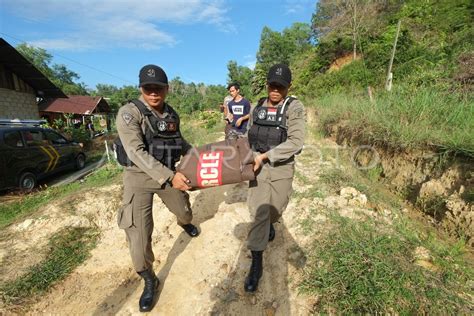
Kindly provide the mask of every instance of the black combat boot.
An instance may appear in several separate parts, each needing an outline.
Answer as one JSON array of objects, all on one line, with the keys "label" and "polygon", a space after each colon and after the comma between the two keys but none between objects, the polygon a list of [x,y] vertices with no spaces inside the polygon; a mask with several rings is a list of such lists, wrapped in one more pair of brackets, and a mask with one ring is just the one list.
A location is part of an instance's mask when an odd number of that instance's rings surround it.
[{"label": "black combat boot", "polygon": [[275,237],[275,230],[273,224],[270,224],[270,228],[269,237],[269,242],[273,241]]},{"label": "black combat boot", "polygon": [[144,289],[139,301],[139,308],[140,312],[146,312],[150,311],[153,307],[155,302],[154,302],[159,284],[159,280],[156,276],[151,268],[150,269],[137,273],[144,279]]},{"label": "black combat boot", "polygon": [[261,278],[262,274],[262,265],[263,251],[251,251],[252,255],[252,262],[249,273],[245,281],[245,283],[244,288],[246,292],[254,292],[257,290],[259,279]]},{"label": "black combat boot", "polygon": [[181,225],[185,232],[191,237],[197,237],[199,234],[200,233],[197,227],[192,224],[184,224],[186,225]]}]

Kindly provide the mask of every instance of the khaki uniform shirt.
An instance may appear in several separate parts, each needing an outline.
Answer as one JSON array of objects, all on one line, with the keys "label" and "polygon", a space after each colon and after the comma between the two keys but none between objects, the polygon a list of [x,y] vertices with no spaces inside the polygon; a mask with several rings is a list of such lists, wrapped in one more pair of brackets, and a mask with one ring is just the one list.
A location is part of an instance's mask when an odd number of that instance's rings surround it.
[{"label": "khaki uniform shirt", "polygon": [[[301,101],[295,98],[288,106],[286,113],[286,123],[288,128],[287,133],[287,140],[267,152],[268,159],[269,161],[264,164],[260,173],[263,174],[267,174],[271,181],[288,178],[292,178],[294,173],[294,160],[291,159],[303,148],[305,133],[305,112],[304,107]],[[248,127],[249,131],[253,123],[253,115],[255,106],[252,107]],[[267,100],[261,106],[271,106]],[[279,103],[282,104],[284,100]]]},{"label": "khaki uniform shirt", "polygon": [[[132,103],[128,103],[119,109],[116,121],[117,131],[127,154],[129,158],[134,164],[132,167],[125,167],[125,169],[134,173],[139,172],[145,173],[150,177],[161,185],[167,181],[172,179],[175,173],[148,153],[144,140],[145,136],[145,128],[148,123],[144,116],[136,106]],[[163,114],[159,113],[149,106],[141,95],[139,99],[152,111],[153,114],[163,118],[169,115],[169,108],[165,102]],[[187,152],[191,147],[183,138],[183,152]]]}]

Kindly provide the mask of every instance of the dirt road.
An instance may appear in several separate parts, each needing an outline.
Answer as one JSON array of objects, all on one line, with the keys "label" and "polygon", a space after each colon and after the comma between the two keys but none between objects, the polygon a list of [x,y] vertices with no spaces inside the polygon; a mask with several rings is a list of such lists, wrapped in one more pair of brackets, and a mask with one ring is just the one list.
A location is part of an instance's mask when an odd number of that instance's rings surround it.
[{"label": "dirt road", "polygon": [[[305,300],[298,299],[290,281],[299,263],[303,264],[304,260],[297,261],[302,256],[294,236],[296,227],[289,216],[276,226],[277,235],[265,255],[265,272],[257,295],[246,294],[243,290],[243,284],[250,262],[245,243],[249,219],[246,203],[247,187],[245,183],[237,185],[220,187],[191,193],[192,204],[195,215],[194,223],[203,231],[199,238],[191,239],[176,225],[174,216],[166,210],[163,204],[156,198],[154,207],[155,229],[153,246],[156,256],[155,269],[161,282],[159,300],[151,314],[170,315],[224,315],[233,314],[260,315],[264,313],[282,315],[305,315]],[[76,222],[69,222],[65,217],[60,224],[60,216],[50,220],[48,225],[42,225],[41,220],[36,220],[23,230],[27,235],[41,225],[52,233],[53,227],[68,225],[88,225],[86,218],[92,214],[97,216],[91,220],[102,229],[101,240],[88,261],[76,270],[63,282],[57,285],[31,309],[29,313],[66,314],[138,314],[137,302],[142,290],[142,282],[132,270],[124,233],[115,225],[115,209],[120,197],[121,185],[113,185],[91,194],[75,206]],[[286,214],[295,213],[295,205],[291,203]]]}]

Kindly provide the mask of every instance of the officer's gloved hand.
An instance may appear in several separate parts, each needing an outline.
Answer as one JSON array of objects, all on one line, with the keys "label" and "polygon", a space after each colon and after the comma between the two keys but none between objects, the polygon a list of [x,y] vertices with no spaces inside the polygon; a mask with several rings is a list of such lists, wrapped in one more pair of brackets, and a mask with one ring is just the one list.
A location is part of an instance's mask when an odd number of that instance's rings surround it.
[{"label": "officer's gloved hand", "polygon": [[177,171],[171,181],[172,187],[182,191],[185,191],[190,189],[192,188],[188,185],[190,182],[182,173],[178,172]]}]

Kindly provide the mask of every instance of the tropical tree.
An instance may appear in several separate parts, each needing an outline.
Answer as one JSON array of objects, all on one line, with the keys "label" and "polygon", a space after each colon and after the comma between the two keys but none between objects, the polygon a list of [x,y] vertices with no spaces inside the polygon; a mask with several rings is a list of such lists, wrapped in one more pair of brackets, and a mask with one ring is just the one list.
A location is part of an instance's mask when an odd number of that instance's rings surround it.
[{"label": "tropical tree", "polygon": [[312,18],[312,28],[315,36],[318,42],[322,37],[332,35],[337,37],[346,36],[351,36],[352,42],[352,47],[353,59],[355,60],[357,56],[357,50],[360,32],[364,29],[368,28],[370,24],[375,23],[377,15],[377,10],[379,5],[379,1],[369,0],[320,0],[317,5],[317,9]]},{"label": "tropical tree", "polygon": [[53,71],[49,66],[52,60],[53,56],[44,49],[31,46],[25,43],[17,45],[16,50],[18,51],[30,62],[48,78],[50,79],[53,78]]},{"label": "tropical tree", "polygon": [[285,29],[281,32],[274,31],[267,27],[264,27],[262,31],[259,47],[257,54],[257,61],[252,82],[252,92],[256,94],[260,93],[265,86],[266,74],[269,68],[276,63],[283,63],[289,65],[291,65],[292,60],[312,47],[311,36],[312,36],[310,24],[304,23],[295,23],[290,27]]},{"label": "tropical tree", "polygon": [[227,65],[228,71],[228,83],[238,83],[240,86],[241,94],[247,98],[247,99],[251,99],[253,96],[252,89],[252,85],[253,71],[249,68],[245,66],[239,66],[236,61],[230,60]]},{"label": "tropical tree", "polygon": [[63,91],[66,95],[89,95],[85,84],[76,82],[80,77],[77,73],[67,68],[67,66],[63,64],[52,64],[52,60],[53,56],[44,49],[31,46],[25,43],[21,43],[15,48],[51,81]]}]

